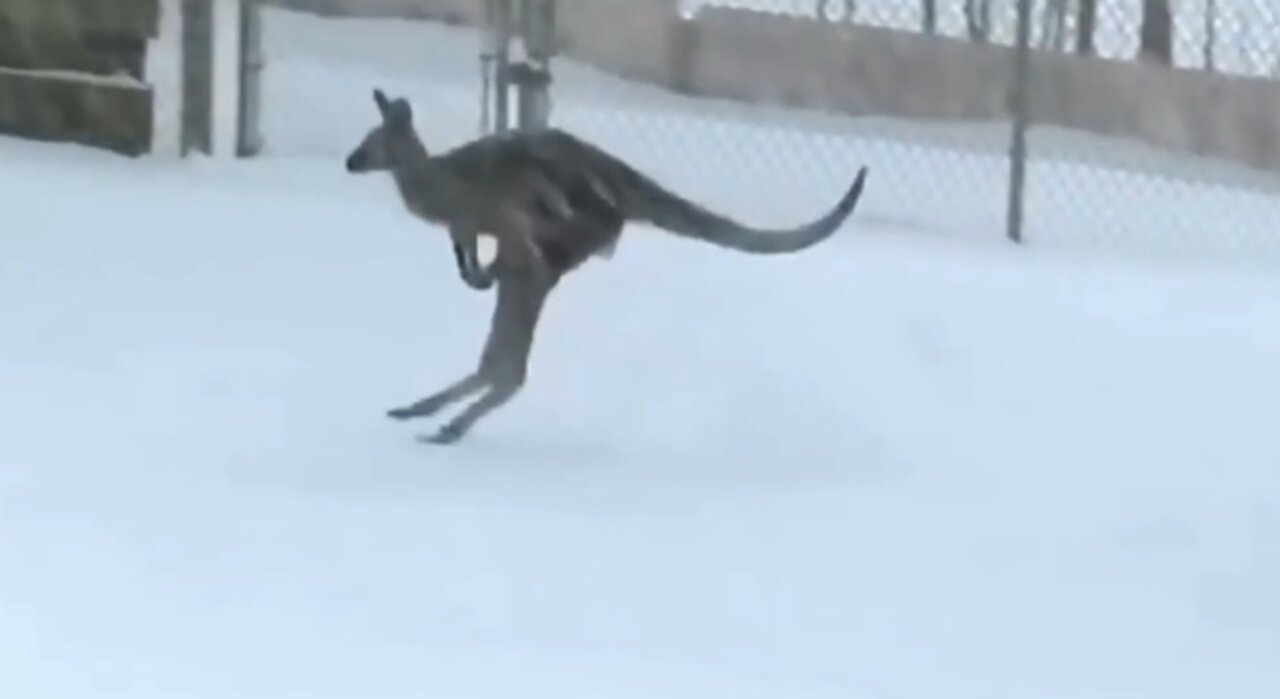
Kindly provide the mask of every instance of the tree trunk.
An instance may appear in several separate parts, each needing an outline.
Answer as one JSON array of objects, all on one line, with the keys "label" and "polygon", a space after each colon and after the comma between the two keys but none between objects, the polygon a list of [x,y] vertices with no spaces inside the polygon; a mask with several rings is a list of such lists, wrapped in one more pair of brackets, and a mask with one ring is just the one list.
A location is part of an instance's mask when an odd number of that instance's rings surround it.
[{"label": "tree trunk", "polygon": [[1059,52],[1064,49],[1066,34],[1066,25],[1065,21],[1069,0],[1047,0],[1042,10],[1041,23],[1041,49]]},{"label": "tree trunk", "polygon": [[1079,0],[1078,9],[1077,40],[1077,53],[1083,55],[1095,55],[1094,35],[1097,13],[1097,0]]},{"label": "tree trunk", "polygon": [[978,43],[988,43],[990,28],[990,8],[991,0],[965,0],[964,7],[969,40]]},{"label": "tree trunk", "polygon": [[1213,73],[1216,69],[1216,46],[1217,42],[1216,31],[1216,25],[1217,5],[1216,0],[1206,0],[1205,19],[1205,36],[1204,55],[1205,69]]},{"label": "tree trunk", "polygon": [[1139,54],[1140,58],[1159,63],[1166,66],[1172,66],[1172,15],[1169,0],[1143,0],[1143,16],[1140,34],[1140,45]]},{"label": "tree trunk", "polygon": [[927,34],[935,34],[937,30],[937,0],[922,0],[923,18],[923,31]]}]

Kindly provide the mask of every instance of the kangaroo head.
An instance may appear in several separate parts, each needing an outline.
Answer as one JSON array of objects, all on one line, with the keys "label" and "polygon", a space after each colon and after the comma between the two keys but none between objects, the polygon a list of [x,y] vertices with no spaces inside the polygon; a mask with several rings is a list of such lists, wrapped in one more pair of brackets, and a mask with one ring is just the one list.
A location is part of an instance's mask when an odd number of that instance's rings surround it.
[{"label": "kangaroo head", "polygon": [[378,88],[372,94],[381,115],[382,122],[369,131],[358,146],[346,159],[346,170],[352,173],[362,173],[391,170],[415,155],[424,155],[425,151],[414,129],[412,111],[408,101],[403,98],[391,100]]}]

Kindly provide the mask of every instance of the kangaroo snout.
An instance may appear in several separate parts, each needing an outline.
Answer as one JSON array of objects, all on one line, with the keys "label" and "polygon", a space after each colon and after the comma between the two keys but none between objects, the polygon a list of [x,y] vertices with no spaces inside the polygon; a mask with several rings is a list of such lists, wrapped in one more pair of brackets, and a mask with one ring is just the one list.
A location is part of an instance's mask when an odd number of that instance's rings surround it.
[{"label": "kangaroo snout", "polygon": [[348,173],[359,173],[367,170],[365,160],[367,160],[359,150],[349,155],[345,161],[345,168]]}]

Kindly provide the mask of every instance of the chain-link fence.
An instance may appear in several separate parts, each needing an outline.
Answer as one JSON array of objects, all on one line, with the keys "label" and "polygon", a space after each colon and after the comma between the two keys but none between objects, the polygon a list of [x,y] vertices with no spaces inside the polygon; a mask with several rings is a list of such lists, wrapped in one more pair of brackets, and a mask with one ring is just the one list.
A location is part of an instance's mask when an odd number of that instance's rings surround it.
[{"label": "chain-link fence", "polygon": [[[1212,0],[1059,0],[1058,7],[1040,8],[1030,65],[1028,84],[1040,92],[1029,106],[1033,138],[1028,160],[1027,201],[1029,237],[1044,243],[1236,256],[1275,255],[1280,249],[1280,232],[1274,225],[1280,206],[1275,176],[1280,169],[1280,82],[1280,35],[1276,35],[1277,8],[1264,0],[1240,0],[1229,3]],[[1046,21],[1055,31],[1043,32]]]},{"label": "chain-link fence", "polygon": [[1280,192],[1275,175],[1280,167],[1280,9],[1260,0],[876,0],[557,0],[552,122],[613,149],[683,191],[741,217],[765,223],[791,222],[828,204],[860,164],[873,169],[861,221],[919,233],[995,241],[1018,236],[1031,245],[1121,249],[1151,253],[1280,255]]},{"label": "chain-link fence", "polygon": [[[129,0],[107,14],[92,3],[57,3],[70,14],[59,16],[48,1],[5,2],[0,24],[1,130],[68,139],[95,126],[102,142],[133,153],[155,141],[149,126],[181,120],[182,143],[206,148],[212,135],[211,77],[213,8],[264,4],[292,10],[271,13],[266,61],[272,92],[262,109],[273,151],[343,149],[351,137],[347,126],[297,128],[317,103],[344,118],[314,121],[361,124],[369,106],[346,94],[331,96],[335,71],[362,85],[376,78],[385,87],[429,106],[432,143],[455,143],[506,120],[537,119],[548,107],[516,98],[504,115],[496,108],[495,69],[530,86],[550,73],[550,121],[599,142],[680,190],[728,213],[764,224],[793,222],[827,206],[861,164],[873,171],[857,220],[877,229],[1001,242],[1018,231],[1028,245],[1260,257],[1280,254],[1280,6],[1269,0],[711,0],[231,0],[217,3],[164,0],[159,5],[179,8],[185,35],[180,45],[152,41],[154,14],[124,10],[158,6],[156,1]],[[256,142],[257,54],[243,61],[241,136]],[[141,83],[181,85],[180,111],[149,109]],[[324,23],[310,14],[415,17],[431,23]],[[64,96],[67,70],[84,74],[80,93]],[[240,31],[251,48],[259,28],[247,23]],[[57,68],[33,88],[39,68]]]}]

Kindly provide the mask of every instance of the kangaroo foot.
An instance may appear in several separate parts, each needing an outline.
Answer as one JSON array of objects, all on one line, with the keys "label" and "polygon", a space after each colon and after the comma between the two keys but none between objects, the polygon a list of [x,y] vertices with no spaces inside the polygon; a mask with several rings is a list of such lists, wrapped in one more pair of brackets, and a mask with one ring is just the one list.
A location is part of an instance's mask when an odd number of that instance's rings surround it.
[{"label": "kangaroo foot", "polygon": [[431,444],[440,445],[450,445],[455,444],[465,435],[465,430],[459,426],[452,423],[446,423],[433,434],[419,436],[418,441]]}]

